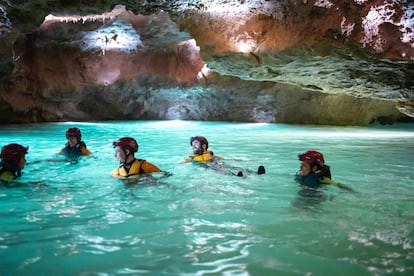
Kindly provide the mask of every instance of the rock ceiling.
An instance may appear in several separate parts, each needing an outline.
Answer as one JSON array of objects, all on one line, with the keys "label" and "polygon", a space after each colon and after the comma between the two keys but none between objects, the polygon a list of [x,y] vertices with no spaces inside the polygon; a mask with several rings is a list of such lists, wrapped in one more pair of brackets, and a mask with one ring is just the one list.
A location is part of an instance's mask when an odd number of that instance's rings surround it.
[{"label": "rock ceiling", "polygon": [[[0,117],[5,122],[21,122],[75,119],[152,119],[157,118],[218,119],[298,123],[365,124],[379,116],[396,116],[388,106],[414,118],[414,5],[404,1],[382,0],[348,0],[200,1],[96,1],[86,4],[82,1],[40,1],[0,1],[1,60]],[[305,118],[315,111],[318,105],[332,111],[335,118],[318,121],[317,116],[308,122]],[[366,109],[354,115],[367,118],[358,120],[346,117],[350,109]],[[202,102],[215,113],[191,106],[208,98],[212,105]],[[295,103],[293,110],[310,108],[300,118],[286,107]],[[113,104],[112,113],[96,105],[106,105],[110,100]],[[251,115],[247,118],[242,116],[244,105]],[[224,110],[231,107],[233,115],[225,114]],[[17,118],[5,120],[10,112]],[[144,90],[139,96],[133,90]],[[339,104],[343,110],[335,114]],[[195,95],[204,91],[203,98]],[[133,110],[141,110],[132,117]],[[253,98],[255,103],[247,107]]]}]

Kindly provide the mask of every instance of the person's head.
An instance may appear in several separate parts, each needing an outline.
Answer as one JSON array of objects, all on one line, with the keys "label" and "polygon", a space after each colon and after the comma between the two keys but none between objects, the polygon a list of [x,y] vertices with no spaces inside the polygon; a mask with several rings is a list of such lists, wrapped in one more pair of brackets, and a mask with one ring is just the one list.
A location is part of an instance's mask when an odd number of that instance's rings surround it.
[{"label": "person's head", "polygon": [[73,127],[75,128],[69,128],[66,132],[66,137],[68,141],[68,144],[72,147],[78,143],[80,140],[81,142],[81,132],[79,128]]},{"label": "person's head", "polygon": [[1,162],[2,165],[4,169],[9,170],[13,172],[17,172],[19,176],[26,163],[25,155],[28,153],[28,147],[23,147],[22,145],[18,144],[10,144],[3,147],[0,154]]},{"label": "person's head", "polygon": [[113,146],[115,149],[115,156],[119,161],[122,165],[123,164],[134,159],[134,153],[138,151],[139,147],[137,142],[134,138],[130,137],[123,137],[114,142],[113,141]]},{"label": "person's head", "polygon": [[303,176],[306,176],[313,172],[317,170],[318,168],[316,164],[313,164],[308,161],[302,161],[300,167],[299,174]]},{"label": "person's head", "polygon": [[311,150],[310,150],[298,155],[299,160],[302,161],[306,161],[304,160],[315,162],[320,166],[323,167],[325,162],[323,154],[317,151]]},{"label": "person's head", "polygon": [[195,154],[203,154],[208,148],[208,142],[206,138],[202,136],[195,136],[190,138],[190,144],[192,147],[194,155]]},{"label": "person's head", "polygon": [[317,151],[312,150],[298,155],[298,158],[301,162],[300,170],[300,174],[304,176],[308,175],[312,172],[317,170],[323,167],[324,163],[324,159],[323,154]]}]

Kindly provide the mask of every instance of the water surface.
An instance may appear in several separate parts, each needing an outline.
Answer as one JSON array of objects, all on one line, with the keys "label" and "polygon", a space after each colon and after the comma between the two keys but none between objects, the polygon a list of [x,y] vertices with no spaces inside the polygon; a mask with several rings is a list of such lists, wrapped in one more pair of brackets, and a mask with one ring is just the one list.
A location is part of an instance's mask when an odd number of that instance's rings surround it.
[{"label": "water surface", "polygon": [[[414,271],[414,169],[414,124],[346,128],[232,123],[165,121],[141,121],[136,122],[84,123],[57,123],[2,126],[0,130],[0,145],[19,143],[29,146],[28,163],[54,158],[66,142],[65,133],[69,127],[81,127],[83,139],[94,156],[84,158],[77,164],[57,162],[35,162],[25,167],[23,176],[14,187],[0,185],[0,275],[32,275],[34,271],[47,275],[145,274],[154,275],[372,275],[411,275]],[[140,148],[138,156],[173,174],[166,178],[158,176],[143,178],[131,185],[110,177],[111,170],[118,166],[111,143],[122,136],[133,136],[138,140]],[[299,165],[296,155],[310,149],[322,151],[336,181],[353,188],[357,192],[353,193],[329,186],[316,194],[304,193],[292,179]],[[225,174],[191,164],[179,164],[190,152],[189,138],[195,135],[206,135],[215,154],[225,157],[226,164],[233,167]],[[266,175],[261,175],[246,172],[256,170],[258,165],[266,166]],[[233,176],[239,170],[245,170],[245,177]]]}]

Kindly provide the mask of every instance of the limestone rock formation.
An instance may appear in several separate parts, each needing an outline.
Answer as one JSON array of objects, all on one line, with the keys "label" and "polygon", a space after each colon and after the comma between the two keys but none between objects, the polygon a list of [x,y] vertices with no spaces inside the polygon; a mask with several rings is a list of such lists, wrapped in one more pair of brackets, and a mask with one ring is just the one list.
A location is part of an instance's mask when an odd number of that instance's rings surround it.
[{"label": "limestone rock formation", "polygon": [[0,1],[0,123],[78,120],[158,119],[218,120],[307,124],[365,125],[375,121],[389,123],[414,117],[414,5],[404,0],[347,1],[337,0],[283,0],[227,1],[221,0],[201,1],[123,1],[121,6],[114,0],[95,1],[87,5],[82,1]]}]

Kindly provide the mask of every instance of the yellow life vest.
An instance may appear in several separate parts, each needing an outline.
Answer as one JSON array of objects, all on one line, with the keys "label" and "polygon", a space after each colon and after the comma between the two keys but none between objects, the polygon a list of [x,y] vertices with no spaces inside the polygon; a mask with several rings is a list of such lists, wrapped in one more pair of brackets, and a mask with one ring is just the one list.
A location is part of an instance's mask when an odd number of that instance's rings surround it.
[{"label": "yellow life vest", "polygon": [[193,161],[200,162],[207,162],[212,160],[213,158],[213,152],[209,150],[208,150],[201,154],[191,154],[190,157]]},{"label": "yellow life vest", "polygon": [[146,161],[144,160],[136,159],[132,164],[129,170],[129,172],[125,171],[127,170],[122,166],[113,170],[111,174],[112,176],[119,177],[127,177],[133,175],[137,175],[145,173],[139,169],[141,169],[141,167],[142,163]]},{"label": "yellow life vest", "polygon": [[338,186],[338,183],[329,178],[324,176],[320,181],[321,184],[326,184],[331,185]]},{"label": "yellow life vest", "polygon": [[0,180],[9,182],[13,181],[16,177],[12,172],[8,171],[5,171],[0,174]]},{"label": "yellow life vest", "polygon": [[80,150],[81,154],[85,156],[90,156],[91,154],[91,152],[85,147],[81,147]]}]

